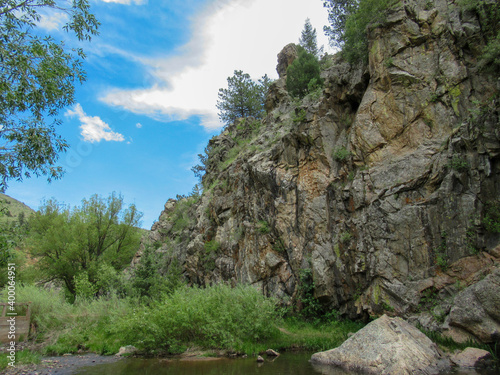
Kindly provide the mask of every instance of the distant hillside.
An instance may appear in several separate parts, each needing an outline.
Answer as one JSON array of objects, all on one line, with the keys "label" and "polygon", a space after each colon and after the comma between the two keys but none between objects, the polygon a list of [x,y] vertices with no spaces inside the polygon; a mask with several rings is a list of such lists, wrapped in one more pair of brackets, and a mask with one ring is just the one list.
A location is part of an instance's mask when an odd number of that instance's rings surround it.
[{"label": "distant hillside", "polygon": [[35,211],[23,203],[7,195],[0,193],[0,207],[5,207],[6,211],[5,214],[0,216],[0,223],[4,224],[3,223],[12,221],[17,220],[20,214],[24,213],[25,217],[28,217],[31,213],[35,212]]}]

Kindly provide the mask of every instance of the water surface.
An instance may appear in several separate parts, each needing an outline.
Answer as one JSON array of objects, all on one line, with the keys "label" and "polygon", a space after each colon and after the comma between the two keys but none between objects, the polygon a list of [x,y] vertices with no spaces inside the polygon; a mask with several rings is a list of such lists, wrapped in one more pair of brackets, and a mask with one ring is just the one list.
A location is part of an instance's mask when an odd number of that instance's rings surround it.
[{"label": "water surface", "polygon": [[267,358],[264,363],[257,363],[255,358],[245,358],[231,359],[225,358],[219,359],[199,360],[153,359],[128,358],[112,363],[81,368],[72,374],[79,375],[106,375],[110,374],[123,375],[130,375],[134,374],[147,375],[249,375],[310,375],[314,374],[335,375],[345,375],[349,373],[336,369],[329,369],[313,365],[309,361],[312,353],[285,353],[275,359]]},{"label": "water surface", "polygon": [[[317,374],[326,375],[353,375],[353,372],[348,372],[329,366],[314,365],[309,362],[312,353],[285,353],[274,359],[268,357],[264,363],[257,363],[256,358],[236,359],[223,358],[219,359],[197,360],[159,359],[125,358],[116,362],[79,368],[72,373],[76,375],[136,375],[211,375],[313,375]],[[464,370],[448,373],[455,375],[498,375],[494,370],[477,372],[473,370]]]}]

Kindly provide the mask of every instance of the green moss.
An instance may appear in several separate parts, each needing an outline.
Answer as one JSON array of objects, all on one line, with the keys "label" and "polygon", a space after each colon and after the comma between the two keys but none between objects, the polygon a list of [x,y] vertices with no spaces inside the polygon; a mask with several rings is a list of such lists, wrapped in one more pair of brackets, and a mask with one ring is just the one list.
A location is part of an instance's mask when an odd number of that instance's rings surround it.
[{"label": "green moss", "polygon": [[449,94],[451,98],[451,104],[454,111],[457,116],[461,115],[460,114],[458,104],[459,106],[460,97],[462,93],[458,84],[448,90]]},{"label": "green moss", "polygon": [[340,248],[338,244],[335,244],[334,249],[334,251],[337,256],[337,258],[340,258],[341,257]]}]

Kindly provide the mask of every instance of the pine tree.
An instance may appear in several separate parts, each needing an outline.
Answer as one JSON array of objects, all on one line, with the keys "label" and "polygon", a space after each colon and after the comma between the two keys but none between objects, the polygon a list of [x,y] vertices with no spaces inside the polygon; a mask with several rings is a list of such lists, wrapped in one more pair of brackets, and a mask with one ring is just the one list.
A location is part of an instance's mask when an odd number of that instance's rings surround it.
[{"label": "pine tree", "polygon": [[228,84],[228,89],[219,89],[217,105],[219,112],[219,117],[221,121],[227,124],[233,123],[236,119],[240,118],[251,117],[260,118],[265,114],[264,107],[266,94],[271,81],[266,75],[256,82],[251,79],[250,75],[240,70],[235,70],[233,76],[227,78]]},{"label": "pine tree", "polygon": [[309,53],[319,58],[320,50],[318,50],[316,29],[313,29],[309,18],[307,18],[304,25],[304,29],[302,31],[301,36],[299,40],[299,44]]},{"label": "pine tree", "polygon": [[320,68],[318,60],[314,55],[308,52],[302,47],[302,46],[298,46],[298,56],[287,69],[286,87],[288,91],[293,97],[302,98],[311,92],[322,86],[323,82],[320,76]]}]

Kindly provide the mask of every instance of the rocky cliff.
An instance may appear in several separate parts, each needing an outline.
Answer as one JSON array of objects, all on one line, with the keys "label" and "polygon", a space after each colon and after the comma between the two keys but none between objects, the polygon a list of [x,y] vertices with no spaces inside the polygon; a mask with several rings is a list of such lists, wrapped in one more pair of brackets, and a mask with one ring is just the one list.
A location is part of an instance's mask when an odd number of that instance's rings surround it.
[{"label": "rocky cliff", "polygon": [[[278,57],[279,80],[272,84],[266,103],[267,116],[264,120],[240,119],[210,141],[202,196],[168,201],[158,221],[153,226],[148,242],[165,255],[166,266],[176,258],[188,283],[204,285],[218,282],[249,283],[288,304],[300,301],[301,285],[308,282],[322,306],[354,319],[387,313],[413,319],[426,327],[443,329],[458,338],[476,337],[488,342],[500,339],[500,274],[497,267],[500,256],[500,136],[498,94],[500,85],[497,75],[477,68],[479,52],[485,41],[480,20],[473,12],[464,12],[452,1],[405,0],[389,12],[386,21],[369,29],[369,64],[350,65],[338,55],[322,59],[323,88],[299,101],[290,98],[285,88],[286,68],[297,54],[293,45],[286,46]],[[480,312],[460,311],[473,300]],[[479,320],[487,321],[485,329],[470,328]]]}]

